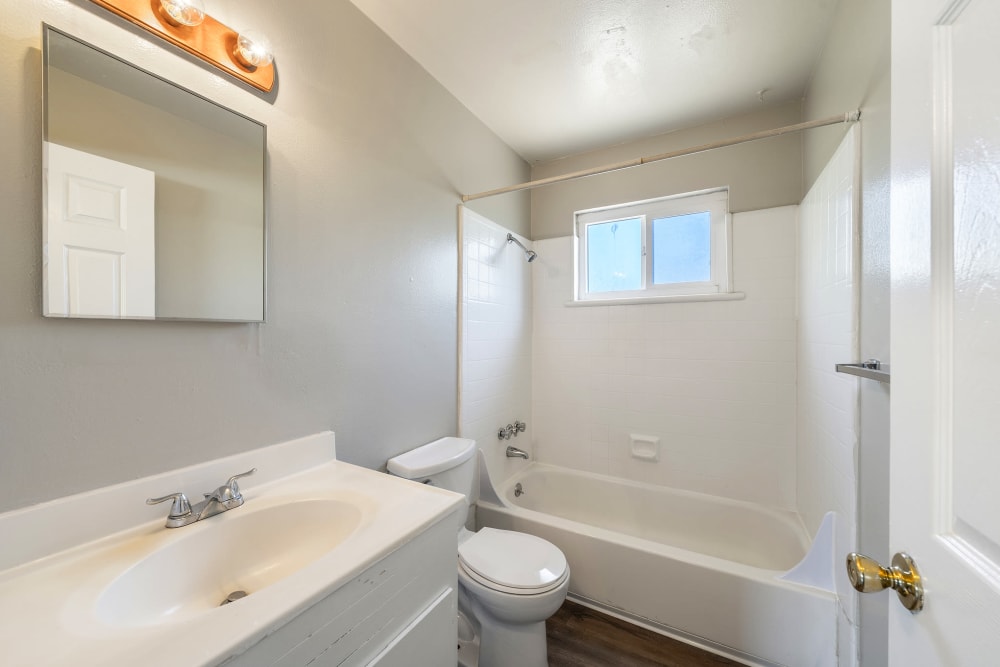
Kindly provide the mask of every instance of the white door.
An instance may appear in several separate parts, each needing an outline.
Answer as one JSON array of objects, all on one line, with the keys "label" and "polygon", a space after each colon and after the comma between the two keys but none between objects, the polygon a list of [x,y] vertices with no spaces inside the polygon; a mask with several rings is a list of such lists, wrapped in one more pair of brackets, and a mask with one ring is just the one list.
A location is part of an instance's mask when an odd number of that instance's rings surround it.
[{"label": "white door", "polygon": [[891,595],[889,614],[890,664],[895,667],[927,665],[1000,665],[1000,77],[1000,3],[995,0],[892,0],[891,266],[892,280],[891,501],[890,544],[893,550],[909,552],[926,582],[924,610],[911,616]]},{"label": "white door", "polygon": [[45,316],[84,317],[154,318],[155,314],[154,172],[48,142],[44,143],[44,156],[46,192],[43,237],[45,264],[43,283],[43,308]]}]

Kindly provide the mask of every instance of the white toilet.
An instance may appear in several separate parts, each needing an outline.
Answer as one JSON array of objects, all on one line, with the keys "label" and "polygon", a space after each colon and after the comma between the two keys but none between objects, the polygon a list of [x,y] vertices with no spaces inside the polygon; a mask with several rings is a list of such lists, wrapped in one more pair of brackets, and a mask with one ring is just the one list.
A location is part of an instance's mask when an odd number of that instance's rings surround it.
[{"label": "white toilet", "polygon": [[[474,533],[462,527],[458,536],[458,563],[460,634],[465,621],[469,622],[478,637],[479,648],[478,667],[547,667],[545,620],[559,609],[565,599],[569,584],[569,569],[564,555],[556,546],[538,537],[517,532],[486,528]],[[467,504],[471,504],[476,465],[476,442],[470,439],[446,437],[390,459],[387,465],[389,472],[395,475],[465,494]]]}]

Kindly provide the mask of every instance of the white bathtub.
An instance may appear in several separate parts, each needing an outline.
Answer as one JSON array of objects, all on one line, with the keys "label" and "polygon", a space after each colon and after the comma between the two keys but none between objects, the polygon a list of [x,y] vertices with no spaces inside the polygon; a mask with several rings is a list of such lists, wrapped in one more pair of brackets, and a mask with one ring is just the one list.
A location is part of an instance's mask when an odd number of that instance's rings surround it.
[{"label": "white bathtub", "polygon": [[[563,549],[571,568],[570,597],[750,664],[796,667],[834,667],[837,663],[837,599],[829,576],[819,570],[833,569],[829,535],[815,541],[823,547],[810,551],[810,541],[797,515],[751,504],[539,464],[533,462],[494,489],[482,464],[483,482],[477,513],[477,524],[540,535]],[[825,583],[826,590],[787,579]],[[822,531],[833,531],[829,520]],[[518,483],[524,493],[514,495]]]}]

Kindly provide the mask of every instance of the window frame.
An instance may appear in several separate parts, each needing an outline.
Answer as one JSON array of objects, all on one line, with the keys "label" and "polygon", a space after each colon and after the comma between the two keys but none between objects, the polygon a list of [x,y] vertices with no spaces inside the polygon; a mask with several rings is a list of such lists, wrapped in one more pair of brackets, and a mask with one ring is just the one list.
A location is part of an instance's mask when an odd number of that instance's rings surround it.
[{"label": "window frame", "polygon": [[[574,302],[611,302],[625,300],[660,299],[674,297],[692,297],[733,293],[732,278],[731,221],[728,186],[578,211],[574,213],[574,251],[575,269]],[[701,282],[668,283],[652,284],[653,268],[653,220],[703,212],[710,213],[710,280]],[[641,289],[591,292],[587,288],[587,227],[593,225],[640,218],[642,250]]]}]

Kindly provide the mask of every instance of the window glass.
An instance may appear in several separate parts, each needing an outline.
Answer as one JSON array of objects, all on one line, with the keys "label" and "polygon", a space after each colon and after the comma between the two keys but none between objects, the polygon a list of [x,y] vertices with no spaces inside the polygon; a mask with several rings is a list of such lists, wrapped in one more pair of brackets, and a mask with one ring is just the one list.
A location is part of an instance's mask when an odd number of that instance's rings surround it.
[{"label": "window glass", "polygon": [[574,300],[610,303],[627,300],[658,299],[697,300],[699,294],[714,300],[716,295],[732,293],[728,188],[706,190],[578,211],[574,215],[576,281],[574,287]]},{"label": "window glass", "polygon": [[604,292],[642,289],[642,219],[637,217],[629,219],[587,225],[587,288],[589,292]]},{"label": "window glass", "polygon": [[711,215],[708,211],[683,215],[654,219],[652,223],[652,272],[654,284],[661,284],[695,282],[707,282],[711,280]]}]

